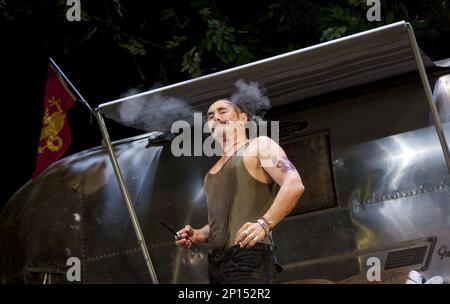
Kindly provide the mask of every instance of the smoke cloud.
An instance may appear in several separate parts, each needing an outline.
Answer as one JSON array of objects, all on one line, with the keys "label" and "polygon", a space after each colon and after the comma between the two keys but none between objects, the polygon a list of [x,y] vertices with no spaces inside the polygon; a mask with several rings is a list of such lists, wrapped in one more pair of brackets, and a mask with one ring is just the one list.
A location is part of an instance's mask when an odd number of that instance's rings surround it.
[{"label": "smoke cloud", "polygon": [[236,91],[231,95],[230,100],[241,108],[249,117],[249,119],[257,122],[262,120],[262,119],[271,107],[270,101],[268,97],[264,95],[264,89],[260,89],[259,83],[250,81],[251,82],[246,83],[242,78],[235,82]]},{"label": "smoke cloud", "polygon": [[[192,107],[184,100],[159,94],[154,94],[135,97],[121,103],[118,109],[118,120],[124,125],[149,132],[159,131],[165,133],[170,133],[171,127],[174,122],[180,120],[184,120],[193,126],[194,111]],[[248,116],[250,120],[257,122],[261,121],[271,106],[269,98],[264,95],[264,91],[257,82],[250,81],[248,82],[240,78],[235,84],[235,89],[229,100],[239,106]],[[138,89],[131,89],[120,96],[123,98],[141,93]],[[155,87],[149,88],[154,89]]]},{"label": "smoke cloud", "polygon": [[[185,101],[177,98],[163,96],[159,94],[155,94],[150,96],[145,96],[136,97],[122,103],[119,107],[120,120],[122,124],[149,132],[157,131],[165,133],[171,132],[170,131],[172,123],[178,120],[184,120],[192,124],[193,122],[193,110]],[[130,89],[120,97],[126,97],[140,93],[137,89]]]}]

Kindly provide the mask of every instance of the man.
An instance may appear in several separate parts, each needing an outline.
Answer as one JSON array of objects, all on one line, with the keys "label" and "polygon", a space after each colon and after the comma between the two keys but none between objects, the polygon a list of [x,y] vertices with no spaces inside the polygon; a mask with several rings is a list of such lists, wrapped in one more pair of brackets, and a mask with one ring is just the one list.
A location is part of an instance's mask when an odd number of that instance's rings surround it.
[{"label": "man", "polygon": [[[249,140],[245,131],[249,116],[239,106],[228,100],[218,100],[209,107],[207,114],[207,122],[213,137],[221,146],[223,155],[205,176],[204,188],[207,200],[208,214],[208,224],[200,229],[194,229],[188,225],[178,231],[177,245],[189,249],[193,243],[206,243],[210,246],[209,259],[209,278],[211,284],[230,283],[272,283],[276,276],[277,267],[281,268],[276,262],[273,239],[271,231],[295,206],[305,189],[299,174],[282,149],[277,143],[268,137],[262,136]],[[281,187],[274,199],[275,182]]]}]

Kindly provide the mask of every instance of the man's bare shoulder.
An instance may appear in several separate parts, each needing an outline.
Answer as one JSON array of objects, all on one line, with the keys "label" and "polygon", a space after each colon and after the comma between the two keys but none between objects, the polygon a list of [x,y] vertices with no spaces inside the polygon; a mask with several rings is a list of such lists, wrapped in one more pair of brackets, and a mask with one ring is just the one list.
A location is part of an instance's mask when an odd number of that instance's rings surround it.
[{"label": "man's bare shoulder", "polygon": [[252,139],[249,144],[249,149],[253,150],[254,149],[258,149],[261,151],[265,149],[271,149],[278,148],[280,147],[278,143],[269,137],[267,136],[259,136]]}]

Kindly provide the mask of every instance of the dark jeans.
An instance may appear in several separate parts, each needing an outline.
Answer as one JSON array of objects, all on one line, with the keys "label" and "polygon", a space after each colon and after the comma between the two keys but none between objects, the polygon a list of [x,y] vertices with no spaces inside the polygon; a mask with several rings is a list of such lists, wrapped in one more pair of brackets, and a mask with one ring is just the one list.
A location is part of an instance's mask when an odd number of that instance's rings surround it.
[{"label": "dark jeans", "polygon": [[209,279],[211,284],[270,284],[275,282],[278,272],[282,272],[282,267],[277,263],[274,246],[266,244],[258,243],[253,247],[249,248],[240,248],[238,244],[227,249],[213,252],[209,254]]}]

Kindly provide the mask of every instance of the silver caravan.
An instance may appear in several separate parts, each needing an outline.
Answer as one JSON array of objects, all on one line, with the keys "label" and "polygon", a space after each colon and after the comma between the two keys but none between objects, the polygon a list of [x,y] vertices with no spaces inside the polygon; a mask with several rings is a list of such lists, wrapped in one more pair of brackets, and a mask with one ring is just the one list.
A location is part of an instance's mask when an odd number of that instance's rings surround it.
[{"label": "silver caravan", "polygon": [[[138,101],[158,95],[185,99],[192,108],[202,112],[211,101],[231,94],[236,79],[256,81],[264,86],[272,104],[267,120],[280,122],[279,142],[299,170],[307,190],[294,210],[275,228],[274,235],[279,261],[284,267],[278,283],[322,282],[327,283],[404,283],[410,271],[415,270],[427,278],[439,276],[450,282],[450,181],[447,139],[450,129],[450,61],[433,62],[418,49],[410,25],[404,21],[393,24],[140,94],[100,105],[96,113],[105,139],[103,145],[66,157],[50,167],[38,178],[27,183],[9,201],[0,216],[0,282],[68,283],[66,273],[71,261],[79,261],[82,283],[207,283],[207,248],[200,246],[196,252],[182,250],[174,245],[173,238],[160,224],[161,220],[176,230],[188,223],[197,228],[207,223],[206,205],[203,189],[203,177],[216,158],[192,156],[175,157],[171,152],[171,141],[154,132],[110,143],[105,117],[132,127],[138,120],[124,119],[120,109],[134,109]],[[145,105],[138,109],[143,118],[159,110]]]}]

